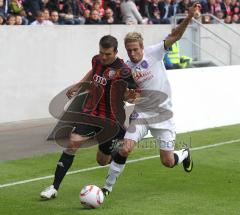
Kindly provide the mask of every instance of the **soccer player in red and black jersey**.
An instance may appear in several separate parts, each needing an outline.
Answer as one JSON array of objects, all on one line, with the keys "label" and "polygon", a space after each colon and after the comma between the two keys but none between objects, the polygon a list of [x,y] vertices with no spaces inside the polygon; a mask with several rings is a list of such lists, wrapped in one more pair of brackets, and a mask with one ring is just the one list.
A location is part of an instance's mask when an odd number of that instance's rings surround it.
[{"label": "soccer player in red and black jersey", "polygon": [[60,185],[69,168],[71,167],[77,149],[83,144],[94,137],[98,140],[99,144],[97,155],[97,162],[101,165],[107,165],[112,160],[120,165],[126,163],[126,158],[121,156],[118,152],[115,152],[113,157],[113,144],[118,140],[122,140],[125,134],[124,123],[125,119],[124,100],[134,99],[136,86],[130,70],[123,60],[117,57],[117,49],[118,43],[116,38],[110,35],[102,37],[99,43],[99,54],[92,58],[92,68],[82,80],[68,90],[67,95],[70,98],[80,92],[83,84],[87,85],[86,89],[88,93],[82,106],[79,115],[82,120],[78,120],[70,136],[69,141],[61,156],[56,168],[54,180],[52,185],[41,192],[40,197],[47,199],[55,198]]}]

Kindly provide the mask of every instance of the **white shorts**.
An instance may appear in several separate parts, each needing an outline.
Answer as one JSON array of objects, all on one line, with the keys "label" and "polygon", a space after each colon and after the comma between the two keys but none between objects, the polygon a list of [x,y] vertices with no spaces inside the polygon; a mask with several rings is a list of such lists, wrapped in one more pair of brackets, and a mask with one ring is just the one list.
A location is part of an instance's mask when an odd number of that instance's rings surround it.
[{"label": "white shorts", "polygon": [[137,119],[132,119],[129,125],[126,133],[124,137],[125,139],[129,139],[138,142],[145,136],[147,135],[149,130],[154,138],[155,138],[157,142],[159,147],[161,150],[170,151],[174,150],[175,141],[176,137],[175,127],[173,122],[172,120],[168,120],[162,123],[158,124],[153,124],[143,123],[139,123]]}]

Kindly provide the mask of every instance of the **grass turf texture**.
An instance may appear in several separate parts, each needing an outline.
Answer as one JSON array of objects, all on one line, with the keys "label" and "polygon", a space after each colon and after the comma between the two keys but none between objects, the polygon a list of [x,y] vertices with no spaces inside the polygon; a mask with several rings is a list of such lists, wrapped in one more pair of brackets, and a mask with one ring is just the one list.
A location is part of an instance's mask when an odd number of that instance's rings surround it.
[{"label": "grass turf texture", "polygon": [[[158,158],[128,164],[124,172],[118,180],[114,190],[99,209],[91,210],[83,209],[79,202],[78,196],[81,188],[86,185],[90,184],[103,185],[104,183],[108,168],[99,169],[66,176],[59,191],[59,195],[56,199],[49,201],[43,201],[39,199],[39,194],[42,189],[51,184],[52,179],[48,179],[10,187],[0,188],[0,214],[12,215],[45,214],[99,214],[110,215],[143,214],[150,215],[154,214],[185,215],[201,215],[205,214],[218,215],[234,215],[240,214],[239,193],[240,178],[239,159],[240,151],[240,142],[192,152],[195,164],[193,172],[189,174],[184,172],[182,166],[178,166],[173,169],[169,169],[162,166]],[[12,161],[9,161],[0,163],[0,184],[2,184],[44,176],[53,174],[59,155],[59,153]],[[191,135],[192,143],[192,147],[203,146],[238,139],[240,138],[240,125],[223,127],[182,134],[177,135],[178,142],[182,141],[187,142]],[[90,148],[79,151],[70,171],[97,166],[95,159],[96,148]],[[134,152],[129,159],[134,159],[158,154],[158,148],[146,149],[139,147],[134,150]],[[142,142],[142,146],[146,146],[146,142]]]}]

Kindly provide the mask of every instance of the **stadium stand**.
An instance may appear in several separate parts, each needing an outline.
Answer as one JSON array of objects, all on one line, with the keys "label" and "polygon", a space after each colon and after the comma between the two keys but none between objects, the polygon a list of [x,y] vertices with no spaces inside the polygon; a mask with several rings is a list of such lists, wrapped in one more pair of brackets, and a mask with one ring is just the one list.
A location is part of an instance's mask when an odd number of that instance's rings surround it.
[{"label": "stadium stand", "polygon": [[[187,9],[191,3],[191,0],[0,0],[0,25],[28,25],[35,21],[39,11],[43,11],[45,14],[45,21],[50,21],[56,24],[64,25],[95,24],[170,24],[172,19],[171,18],[177,14],[184,14],[188,13]],[[209,15],[213,15],[217,17],[223,22],[227,24],[240,24],[240,0],[200,0],[201,7],[201,13],[205,14],[201,20],[203,24],[215,23],[215,20]],[[51,20],[54,18],[50,15],[53,11],[56,20]],[[130,7],[134,8],[133,14],[130,14]]]}]

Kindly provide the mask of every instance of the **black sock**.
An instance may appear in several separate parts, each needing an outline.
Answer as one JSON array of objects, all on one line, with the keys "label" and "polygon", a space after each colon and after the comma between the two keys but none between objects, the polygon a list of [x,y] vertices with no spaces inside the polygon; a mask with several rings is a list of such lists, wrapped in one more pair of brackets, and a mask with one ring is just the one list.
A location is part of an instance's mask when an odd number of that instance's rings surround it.
[{"label": "black sock", "polygon": [[59,160],[55,171],[55,175],[53,184],[55,189],[58,190],[61,183],[64,177],[71,166],[74,158],[74,155],[69,155],[64,152],[63,152]]},{"label": "black sock", "polygon": [[177,154],[175,152],[174,154],[174,158],[175,162],[174,160],[174,165],[175,167],[178,163],[179,159]]},{"label": "black sock", "polygon": [[118,164],[125,164],[127,159],[127,157],[124,157],[118,153],[116,153],[113,158],[114,161]]}]

